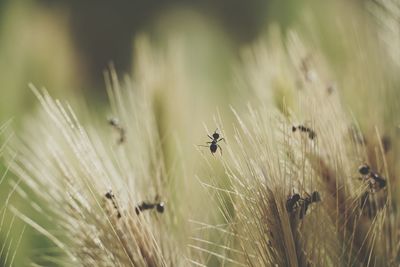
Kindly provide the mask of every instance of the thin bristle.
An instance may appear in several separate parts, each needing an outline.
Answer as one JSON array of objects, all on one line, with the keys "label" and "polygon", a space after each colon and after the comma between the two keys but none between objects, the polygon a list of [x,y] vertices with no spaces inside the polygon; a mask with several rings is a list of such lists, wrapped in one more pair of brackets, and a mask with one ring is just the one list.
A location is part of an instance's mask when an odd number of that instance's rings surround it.
[{"label": "thin bristle", "polygon": [[[148,168],[154,160],[159,167],[163,164],[156,142],[157,138],[152,111],[145,105],[128,105],[135,107],[133,113],[142,116],[149,116],[145,121],[131,121],[129,125],[129,133],[148,137],[140,139],[132,136],[127,144],[122,144],[123,153],[117,148],[109,147],[103,131],[93,132],[79,123],[78,116],[69,106],[51,98],[46,91],[40,91],[31,85],[33,91],[40,101],[45,112],[37,119],[45,122],[37,133],[43,137],[40,146],[29,141],[32,135],[18,145],[18,151],[25,151],[24,155],[19,156],[14,162],[10,162],[11,169],[22,178],[43,201],[48,203],[53,216],[64,221],[61,227],[69,234],[62,237],[68,241],[68,247],[49,230],[44,228],[13,207],[12,211],[21,219],[54,242],[73,262],[77,261],[86,266],[91,266],[93,262],[101,262],[105,266],[113,265],[136,266],[165,266],[167,262],[174,262],[177,258],[174,251],[170,245],[173,240],[167,241],[160,238],[168,228],[168,214],[160,214],[161,221],[156,219],[151,211],[139,217],[135,211],[136,203],[140,203],[148,195],[165,195],[158,185],[163,182],[158,180]],[[131,92],[118,87],[113,89],[116,95],[127,95],[116,100],[119,106],[127,104],[118,101],[132,100]],[[129,150],[144,151],[141,161],[129,160]],[[115,77],[113,75],[113,86],[120,86]],[[126,121],[129,119],[121,114],[121,118]],[[49,189],[44,195],[43,191],[44,187]],[[43,163],[47,169],[39,168]],[[165,172],[158,178],[165,178]],[[134,99],[140,103],[145,103],[139,99]],[[164,209],[164,201],[162,207],[157,210]],[[144,146],[140,150],[137,146]],[[52,122],[51,126],[46,121]]]},{"label": "thin bristle", "polygon": [[[275,266],[395,266],[399,264],[400,244],[398,207],[399,199],[398,135],[400,126],[397,115],[400,103],[396,85],[400,59],[396,57],[395,45],[388,43],[370,44],[375,35],[391,36],[390,32],[399,28],[400,5],[394,0],[376,0],[367,5],[380,24],[357,32],[358,14],[350,28],[339,19],[335,22],[342,32],[337,38],[350,57],[334,58],[327,52],[326,41],[319,42],[303,32],[271,26],[266,36],[244,50],[236,67],[234,82],[239,98],[232,97],[228,90],[219,97],[210,94],[217,87],[210,74],[197,76],[204,67],[194,65],[183,42],[171,41],[164,50],[140,37],[136,43],[132,77],[121,78],[112,64],[104,76],[110,104],[105,112],[55,99],[47,90],[28,85],[40,106],[28,116],[15,136],[9,132],[9,122],[0,127],[0,134],[5,142],[0,142],[0,155],[5,157],[6,166],[0,176],[0,186],[11,185],[0,210],[1,264],[16,264],[71,266]],[[37,232],[45,241],[46,246],[32,249],[29,261],[20,262],[17,250],[26,231],[13,231],[18,222]],[[394,64],[379,62],[390,57]],[[187,93],[188,88],[196,93],[194,97]],[[355,38],[353,43],[342,37]],[[366,44],[365,51],[360,48],[362,43]],[[206,68],[214,73],[217,68]],[[14,196],[18,199],[10,205]]]}]

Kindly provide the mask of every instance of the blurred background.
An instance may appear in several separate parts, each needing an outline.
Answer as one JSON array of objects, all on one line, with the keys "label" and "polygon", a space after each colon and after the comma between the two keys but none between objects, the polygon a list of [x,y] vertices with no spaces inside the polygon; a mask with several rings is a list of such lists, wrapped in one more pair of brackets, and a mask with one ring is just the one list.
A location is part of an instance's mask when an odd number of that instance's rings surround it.
[{"label": "blurred background", "polygon": [[[1,81],[0,118],[3,120],[22,112],[21,107],[30,108],[32,98],[27,86],[30,81],[39,87],[43,86],[52,92],[63,93],[83,92],[86,96],[99,101],[105,101],[103,72],[112,61],[119,73],[131,72],[133,40],[136,35],[143,33],[151,36],[160,46],[171,33],[178,33],[185,38],[203,42],[199,46],[204,45],[209,54],[219,55],[214,51],[221,47],[234,49],[252,41],[257,37],[270,16],[268,11],[276,4],[272,1],[194,1],[112,1],[97,1],[96,3],[84,1],[9,1],[1,0],[0,5],[0,65]],[[296,0],[282,6],[288,10],[281,19],[288,22],[293,18]]]},{"label": "blurred background", "polygon": [[[333,79],[352,76],[354,83],[367,75],[370,79],[383,73],[374,23],[368,8],[370,2],[358,0],[349,1],[291,0],[219,0],[161,1],[157,0],[135,1],[26,0],[22,1],[0,0],[0,124],[12,118],[17,127],[38,102],[27,85],[32,83],[39,88],[44,87],[55,97],[70,99],[76,96],[84,98],[86,102],[101,109],[108,103],[103,74],[112,62],[119,74],[135,74],[135,63],[140,55],[134,53],[135,38],[146,35],[153,46],[162,49],[175,39],[183,43],[186,73],[194,85],[186,89],[192,100],[207,103],[210,110],[199,108],[205,118],[209,118],[218,106],[228,107],[232,103],[248,102],[236,90],[233,80],[242,49],[251,45],[262,38],[268,38],[269,26],[277,25],[283,36],[290,30],[294,29],[300,32],[323,51],[333,71]],[[24,266],[28,257],[40,254],[40,249],[45,249],[48,244],[46,239],[28,230],[16,256],[15,266]],[[350,90],[343,92],[343,99],[355,99],[362,89],[355,86]],[[0,191],[5,193],[10,185],[4,182]],[[357,115],[365,110],[357,110],[356,102],[351,102]],[[59,266],[53,262],[45,262],[45,266]],[[368,64],[362,60],[365,54],[369,55]],[[15,227],[16,239],[21,228]],[[367,85],[369,89],[375,86],[373,82]],[[341,86],[344,78],[336,81]],[[375,96],[371,94],[371,101],[375,101]],[[7,233],[1,233],[2,240]],[[3,255],[1,261],[5,267]]]},{"label": "blurred background", "polygon": [[[162,46],[171,36],[178,36],[193,45],[191,53],[193,68],[206,70],[208,65],[217,65],[210,77],[229,78],[230,63],[235,59],[240,48],[250,44],[259,38],[270,23],[277,23],[283,31],[304,21],[304,14],[308,12],[321,21],[316,30],[324,34],[323,41],[337,57],[337,44],[328,43],[335,39],[333,31],[339,14],[344,17],[349,13],[356,15],[351,9],[355,10],[364,5],[364,1],[349,1],[335,4],[316,1],[272,0],[266,1],[256,0],[244,1],[236,0],[210,1],[181,1],[177,0],[163,1],[99,1],[94,2],[69,0],[13,1],[1,0],[0,5],[0,83],[2,95],[0,99],[0,116],[1,122],[24,111],[21,107],[30,109],[33,99],[27,86],[29,82],[58,94],[72,94],[78,90],[95,101],[105,101],[103,72],[112,61],[119,73],[128,73],[132,72],[133,52],[133,39],[139,34],[144,33],[151,37],[153,44]],[[340,4],[347,5],[344,9]],[[330,18],[334,19],[326,23]]]}]

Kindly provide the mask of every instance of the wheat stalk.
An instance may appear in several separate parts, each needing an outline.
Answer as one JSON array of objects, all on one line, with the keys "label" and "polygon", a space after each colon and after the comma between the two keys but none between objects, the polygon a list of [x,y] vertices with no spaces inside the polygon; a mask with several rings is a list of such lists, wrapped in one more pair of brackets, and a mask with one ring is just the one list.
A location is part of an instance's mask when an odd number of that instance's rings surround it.
[{"label": "wheat stalk", "polygon": [[104,126],[82,125],[70,106],[50,97],[46,91],[30,86],[42,105],[41,114],[34,119],[34,124],[30,126],[33,131],[21,138],[13,147],[18,153],[16,160],[10,162],[11,169],[34,191],[42,203],[46,203],[46,215],[56,222],[54,229],[46,229],[35,222],[14,208],[14,214],[53,241],[55,245],[65,253],[64,265],[105,266],[178,266],[183,264],[184,260],[178,256],[177,246],[168,234],[173,230],[174,210],[169,210],[164,214],[158,214],[153,210],[137,214],[137,206],[143,201],[151,202],[158,201],[168,202],[165,183],[167,179],[154,117],[148,99],[137,90],[131,88],[132,84],[126,83],[122,88],[113,69],[108,79],[108,90],[115,114],[120,120],[126,140],[119,144],[119,139],[104,117]]},{"label": "wheat stalk", "polygon": [[[169,134],[171,125],[182,127],[186,119],[179,113],[184,105],[175,101],[183,92],[182,88],[191,85],[186,79],[178,48],[166,55],[154,51],[142,38],[138,43],[135,75],[121,81],[113,68],[105,74],[112,115],[110,122],[102,115],[86,117],[80,113],[86,107],[76,108],[51,97],[46,91],[30,86],[41,105],[40,111],[27,121],[24,132],[7,149],[7,161],[10,169],[19,179],[13,185],[13,190],[30,203],[33,210],[51,222],[50,226],[42,224],[15,207],[10,208],[15,215],[53,243],[60,257],[48,257],[48,261],[67,266],[270,266],[396,266],[399,262],[398,180],[397,153],[399,148],[395,138],[397,121],[392,109],[388,112],[376,103],[379,96],[390,92],[382,74],[364,78],[352,77],[350,73],[334,81],[335,74],[318,45],[305,42],[296,31],[289,31],[284,39],[277,28],[271,28],[268,41],[262,40],[242,53],[242,62],[237,68],[238,89],[251,100],[246,109],[238,103],[232,104],[230,116],[234,119],[231,127],[228,119],[217,111],[213,126],[207,125],[224,138],[216,152],[198,149],[203,161],[196,160],[194,147],[188,148],[186,139],[192,139],[178,130],[174,142]],[[365,92],[378,85],[372,104],[359,93],[356,113],[349,105],[343,92],[351,91],[356,83]],[[380,187],[372,183],[372,176],[362,177],[358,167],[366,163],[376,175],[384,177],[385,185]],[[375,7],[384,26],[397,22],[395,8],[391,20],[385,22],[381,5]],[[12,264],[16,254],[11,256],[9,248],[3,245],[0,252]],[[209,198],[192,193],[199,189],[191,181],[197,181]],[[376,106],[376,112],[368,116],[359,116],[359,112]],[[37,202],[27,198],[26,188],[34,192]],[[366,58],[356,55],[354,66],[362,64]],[[389,53],[397,63],[396,53],[390,45]],[[396,1],[376,1],[392,7]],[[190,124],[202,124],[188,114]],[[170,159],[174,153],[181,154],[175,159]],[[391,102],[398,103],[398,93]],[[7,241],[10,231],[9,226],[6,230]]]}]

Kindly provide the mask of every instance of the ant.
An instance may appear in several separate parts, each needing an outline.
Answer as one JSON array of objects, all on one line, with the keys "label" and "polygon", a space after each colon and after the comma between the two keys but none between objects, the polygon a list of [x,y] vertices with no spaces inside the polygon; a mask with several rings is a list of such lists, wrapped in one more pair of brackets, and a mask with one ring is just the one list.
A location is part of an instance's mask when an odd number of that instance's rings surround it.
[{"label": "ant", "polygon": [[289,196],[286,202],[286,208],[288,212],[293,212],[294,209],[297,204],[301,198],[299,194],[296,193],[291,196]]},{"label": "ant", "polygon": [[359,173],[363,176],[362,179],[366,180],[369,184],[371,191],[377,191],[385,187],[386,185],[386,179],[382,177],[376,173],[372,171],[371,170],[370,166],[366,164],[364,164],[359,167]]},{"label": "ant", "polygon": [[165,208],[165,204],[164,202],[154,203],[142,202],[141,204],[136,206],[135,209],[136,214],[139,215],[142,211],[147,210],[153,209],[156,208],[157,212],[162,213],[164,212]]},{"label": "ant", "polygon": [[359,168],[359,173],[364,176],[368,175],[370,173],[370,169],[369,165],[365,164],[363,166],[362,164]]},{"label": "ant", "polygon": [[292,195],[293,196],[289,196],[286,202],[286,207],[287,211],[291,213],[291,212],[296,211],[299,206],[300,210],[299,219],[302,219],[306,213],[308,209],[308,206],[313,203],[320,202],[321,200],[319,193],[315,191],[310,195],[306,192],[307,197],[303,198],[298,194],[297,193]]},{"label": "ant", "polygon": [[112,127],[118,131],[120,136],[117,142],[119,144],[121,144],[125,142],[126,138],[126,134],[125,129],[121,126],[116,118],[112,118],[108,120],[108,122]]},{"label": "ant", "polygon": [[314,191],[310,197],[310,195],[306,193],[307,195],[307,197],[303,199],[303,202],[301,206],[301,210],[300,213],[299,218],[302,219],[306,213],[309,205],[313,203],[320,202],[321,200],[319,193],[316,191]]},{"label": "ant", "polygon": [[116,202],[115,197],[111,190],[109,191],[105,194],[106,199],[112,200],[111,201],[114,207],[117,212],[117,217],[120,218],[121,218],[121,214],[118,207]]},{"label": "ant", "polygon": [[225,139],[224,138],[220,138],[220,134],[217,133],[218,127],[212,135],[212,138],[210,135],[206,135],[212,140],[211,142],[207,142],[207,144],[211,144],[208,146],[202,145],[198,145],[200,146],[209,147],[210,150],[213,155],[217,150],[219,148],[222,156],[222,149],[218,143],[219,142],[223,140],[225,141]]},{"label": "ant", "polygon": [[315,130],[314,132],[311,128],[310,128],[303,125],[298,125],[300,126],[292,126],[292,132],[296,132],[296,130],[298,130],[302,132],[307,132],[309,137],[309,139],[313,140],[316,136]]}]

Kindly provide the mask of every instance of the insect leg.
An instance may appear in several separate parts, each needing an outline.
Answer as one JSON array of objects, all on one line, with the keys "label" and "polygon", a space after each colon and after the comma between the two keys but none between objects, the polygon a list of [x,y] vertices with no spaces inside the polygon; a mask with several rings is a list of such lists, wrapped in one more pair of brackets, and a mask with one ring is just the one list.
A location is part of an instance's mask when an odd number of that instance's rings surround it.
[{"label": "insect leg", "polygon": [[218,148],[220,149],[221,157],[222,155],[222,149],[220,145],[218,145]]},{"label": "insect leg", "polygon": [[205,147],[209,148],[209,146],[205,145],[196,145],[198,146]]}]

